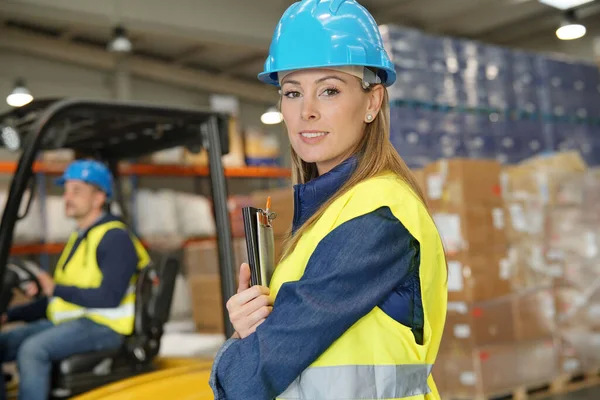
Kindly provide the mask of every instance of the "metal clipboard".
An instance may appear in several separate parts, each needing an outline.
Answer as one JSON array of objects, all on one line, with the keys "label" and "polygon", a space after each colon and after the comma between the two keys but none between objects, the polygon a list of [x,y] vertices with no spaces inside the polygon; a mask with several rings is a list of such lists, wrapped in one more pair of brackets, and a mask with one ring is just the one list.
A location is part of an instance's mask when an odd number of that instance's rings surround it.
[{"label": "metal clipboard", "polygon": [[274,235],[273,228],[271,222],[276,217],[275,213],[269,211],[269,200],[266,209],[262,209],[254,207],[244,207],[242,210],[248,258],[251,274],[251,286],[257,285],[268,286],[271,277],[275,268]]}]

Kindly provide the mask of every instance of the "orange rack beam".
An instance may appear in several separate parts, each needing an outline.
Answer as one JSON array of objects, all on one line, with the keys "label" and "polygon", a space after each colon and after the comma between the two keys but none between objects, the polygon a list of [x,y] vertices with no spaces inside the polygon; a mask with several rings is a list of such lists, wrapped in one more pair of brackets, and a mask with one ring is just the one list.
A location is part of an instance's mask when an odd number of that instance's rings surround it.
[{"label": "orange rack beam", "polygon": [[[20,245],[16,245],[12,247],[11,254],[16,255],[48,254],[56,255],[61,253],[66,243],[49,243],[47,244],[40,244]],[[206,237],[204,238],[195,238],[189,239],[184,242],[183,247],[185,247],[192,244],[206,242],[211,242],[217,239],[214,237]],[[144,246],[148,247],[148,244],[142,240]]]},{"label": "orange rack beam", "polygon": [[[209,176],[209,168],[198,166],[172,165],[142,164],[128,164],[122,163],[119,168],[119,173],[123,175],[164,176]],[[290,178],[291,172],[288,168],[272,167],[252,167],[243,167],[225,168],[225,176],[232,178]],[[60,175],[64,170],[67,165],[66,163],[53,163],[35,162],[33,167],[34,173],[44,173],[52,175]],[[16,163],[9,161],[0,161],[0,173],[14,173],[16,169]]]}]

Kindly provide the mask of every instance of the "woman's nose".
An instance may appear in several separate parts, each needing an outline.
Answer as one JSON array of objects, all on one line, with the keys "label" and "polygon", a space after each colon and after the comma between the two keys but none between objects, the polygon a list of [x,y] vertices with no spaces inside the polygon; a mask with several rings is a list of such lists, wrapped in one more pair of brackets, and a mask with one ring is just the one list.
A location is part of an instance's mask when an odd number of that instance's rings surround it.
[{"label": "woman's nose", "polygon": [[302,108],[302,116],[301,114],[302,119],[307,120],[312,120],[320,118],[320,114],[314,100],[305,97],[303,101]]}]

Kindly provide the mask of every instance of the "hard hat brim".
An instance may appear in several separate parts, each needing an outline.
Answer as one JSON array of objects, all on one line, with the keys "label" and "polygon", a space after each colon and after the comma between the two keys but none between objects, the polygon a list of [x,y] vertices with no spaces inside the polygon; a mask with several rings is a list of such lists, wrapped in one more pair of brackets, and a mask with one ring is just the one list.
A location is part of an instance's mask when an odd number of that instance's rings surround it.
[{"label": "hard hat brim", "polygon": [[[336,68],[347,67],[348,63],[336,63],[338,64],[315,65],[292,67],[288,67],[275,70],[262,72],[258,74],[257,78],[262,82],[268,84],[278,87],[280,86],[278,74],[284,72],[300,70],[319,69]],[[361,67],[374,68],[385,72],[385,80],[383,76],[381,84],[387,87],[391,86],[396,80],[396,71],[376,65],[360,65]]]}]

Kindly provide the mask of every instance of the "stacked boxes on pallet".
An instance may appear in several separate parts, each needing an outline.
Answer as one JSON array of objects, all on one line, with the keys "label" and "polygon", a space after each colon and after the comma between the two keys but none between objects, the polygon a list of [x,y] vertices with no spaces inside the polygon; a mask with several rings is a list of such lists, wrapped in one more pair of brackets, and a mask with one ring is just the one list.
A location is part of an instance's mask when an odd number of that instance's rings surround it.
[{"label": "stacked boxes on pallet", "polygon": [[[600,291],[600,267],[597,259],[599,251],[600,219],[600,177],[596,171],[588,169],[577,153],[564,153],[551,157],[533,159],[507,170],[507,205],[513,209],[513,226],[522,226],[521,219],[523,215],[529,216],[528,225],[534,227],[531,238],[514,247],[514,285],[523,291],[536,283],[551,288],[555,307],[555,334],[560,343],[558,367],[561,373],[570,374],[600,367]],[[524,236],[515,236],[516,241]]]},{"label": "stacked boxes on pallet", "polygon": [[[555,350],[551,332],[543,322],[532,323],[531,318],[537,314],[538,302],[545,302],[544,296],[537,293],[515,294],[511,293],[511,266],[509,258],[504,203],[501,194],[501,165],[495,161],[460,159],[450,159],[430,164],[423,169],[426,196],[434,219],[442,237],[447,256],[449,275],[448,281],[449,295],[448,314],[441,349],[434,373],[442,393],[459,398],[468,398],[506,392],[526,382],[534,383],[552,377],[555,371]],[[536,363],[544,367],[531,368]]]},{"label": "stacked boxes on pallet", "polygon": [[575,151],[535,158],[507,168],[494,161],[462,159],[441,160],[415,171],[445,246],[448,263],[448,313],[443,340],[433,374],[444,399],[480,398],[508,394],[521,388],[533,388],[548,384],[562,377],[600,367],[600,269],[597,259],[600,247],[600,172],[587,169],[585,162]]}]

